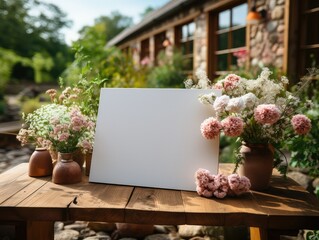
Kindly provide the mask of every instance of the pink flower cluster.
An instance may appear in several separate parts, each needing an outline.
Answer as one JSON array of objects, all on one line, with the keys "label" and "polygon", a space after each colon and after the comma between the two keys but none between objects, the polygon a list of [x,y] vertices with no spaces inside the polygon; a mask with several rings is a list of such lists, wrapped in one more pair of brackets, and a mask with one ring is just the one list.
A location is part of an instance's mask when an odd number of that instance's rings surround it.
[{"label": "pink flower cluster", "polygon": [[218,198],[223,198],[227,196],[227,195],[232,196],[237,196],[249,191],[251,185],[249,179],[246,177],[241,177],[236,174],[232,174],[228,176],[222,174],[212,175],[208,170],[204,169],[198,169],[195,174],[196,184],[196,190],[199,195],[209,198],[214,196]]},{"label": "pink flower cluster", "polygon": [[291,123],[295,132],[299,135],[304,135],[308,133],[310,131],[311,127],[311,120],[307,117],[306,116],[301,114],[296,114],[298,115],[293,116],[291,120]]},{"label": "pink flower cluster", "polygon": [[203,121],[200,127],[201,132],[203,136],[207,139],[213,139],[219,135],[219,131],[220,131],[222,126],[221,125],[219,121],[215,118],[213,117],[211,117]]},{"label": "pink flower cluster", "polygon": [[213,139],[218,136],[220,130],[223,130],[226,136],[236,137],[241,135],[244,129],[244,123],[243,121],[240,117],[230,116],[226,118],[220,123],[216,118],[212,117],[211,117],[203,121],[200,128],[202,136],[206,138],[207,139]]},{"label": "pink flower cluster", "polygon": [[281,115],[281,113],[279,109],[273,104],[262,104],[258,106],[257,107],[254,112],[254,117],[257,122],[261,124],[269,124],[271,125],[275,123],[280,119]]},{"label": "pink flower cluster", "polygon": [[244,129],[244,124],[243,120],[240,117],[230,116],[222,120],[221,124],[224,132],[226,136],[235,137],[237,137],[241,135]]},{"label": "pink flower cluster", "polygon": [[234,74],[229,74],[225,79],[223,87],[224,87],[225,91],[232,90],[235,88],[236,88],[237,85],[240,80],[240,77],[238,75]]}]

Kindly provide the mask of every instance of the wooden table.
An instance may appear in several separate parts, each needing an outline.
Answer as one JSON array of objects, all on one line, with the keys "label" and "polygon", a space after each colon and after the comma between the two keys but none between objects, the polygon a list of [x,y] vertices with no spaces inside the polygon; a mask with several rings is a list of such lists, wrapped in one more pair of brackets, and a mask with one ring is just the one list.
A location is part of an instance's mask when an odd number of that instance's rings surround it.
[{"label": "wooden table", "polygon": [[[57,185],[51,182],[51,177],[37,178],[28,177],[28,164],[24,163],[17,166],[0,175],[0,224],[16,224],[19,235],[18,239],[53,239],[53,227],[54,221],[78,220],[91,221],[120,222],[148,224],[178,224],[228,226],[244,226],[251,227],[251,239],[276,239],[274,235],[279,232],[303,229],[319,229],[319,204],[317,199],[292,180],[277,176],[273,176],[270,188],[264,192],[251,192],[236,198],[228,197],[224,199],[208,199],[198,196],[196,192],[170,190],[101,184],[88,183],[88,177],[84,176],[82,183],[70,185]],[[232,169],[232,165],[226,164],[221,166],[222,171],[227,172]]]}]

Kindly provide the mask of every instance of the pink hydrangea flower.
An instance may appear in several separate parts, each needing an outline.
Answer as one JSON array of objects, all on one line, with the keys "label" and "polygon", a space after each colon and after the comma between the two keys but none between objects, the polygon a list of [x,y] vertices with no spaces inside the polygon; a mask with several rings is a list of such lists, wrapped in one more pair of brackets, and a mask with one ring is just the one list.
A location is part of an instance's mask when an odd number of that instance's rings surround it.
[{"label": "pink hydrangea flower", "polygon": [[254,117],[257,122],[261,124],[269,124],[271,125],[275,123],[280,119],[281,115],[281,113],[279,109],[273,104],[260,104],[262,105],[258,105],[254,112]]},{"label": "pink hydrangea flower", "polygon": [[239,117],[231,116],[228,117],[221,121],[222,128],[226,136],[235,137],[237,137],[241,135],[244,129],[244,124],[243,120]]},{"label": "pink hydrangea flower", "polygon": [[251,185],[249,179],[246,177],[241,177],[236,174],[232,174],[228,176],[222,174],[212,175],[208,170],[204,169],[198,169],[195,174],[196,184],[196,190],[199,195],[209,198],[213,196],[219,198],[223,198],[229,195],[233,196],[240,195],[250,190]]},{"label": "pink hydrangea flower", "polygon": [[241,177],[237,174],[232,174],[228,176],[229,190],[229,195],[240,195],[250,190],[251,185],[250,181],[247,177],[243,176]]},{"label": "pink hydrangea flower", "polygon": [[213,192],[214,196],[218,198],[222,198],[226,197],[227,193],[229,189],[228,181],[226,176],[222,174],[219,174],[214,176],[215,187],[216,187],[215,191]]},{"label": "pink hydrangea flower", "polygon": [[213,184],[212,183],[214,179],[213,178],[213,177],[208,170],[204,169],[198,169],[195,174],[195,178],[196,180],[195,182],[197,186],[196,189],[197,193],[201,196],[208,197],[212,197],[213,195],[213,187],[212,189]]},{"label": "pink hydrangea flower", "polygon": [[236,87],[241,78],[238,75],[234,74],[230,74],[225,78],[223,88],[224,86],[225,91],[232,90]]},{"label": "pink hydrangea flower", "polygon": [[293,116],[291,120],[291,123],[295,132],[299,135],[304,135],[308,133],[311,129],[311,120],[309,118],[302,114],[298,114],[294,116]]},{"label": "pink hydrangea flower", "polygon": [[70,135],[67,133],[62,133],[59,137],[58,141],[59,140],[60,141],[64,141],[68,140],[68,139]]},{"label": "pink hydrangea flower", "polygon": [[215,118],[213,117],[211,117],[203,121],[200,127],[201,132],[202,136],[206,138],[207,139],[213,139],[218,136],[221,129],[221,125],[219,121]]}]

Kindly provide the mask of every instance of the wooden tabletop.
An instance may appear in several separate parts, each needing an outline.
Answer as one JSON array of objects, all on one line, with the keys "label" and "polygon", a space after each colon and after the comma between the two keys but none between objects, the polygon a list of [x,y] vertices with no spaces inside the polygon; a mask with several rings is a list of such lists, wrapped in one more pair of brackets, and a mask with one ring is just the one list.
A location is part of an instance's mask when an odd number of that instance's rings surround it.
[{"label": "wooden tabletop", "polygon": [[[28,163],[23,163],[0,175],[0,221],[41,221],[74,220],[136,223],[159,224],[185,224],[226,226],[241,225],[274,229],[319,229],[319,203],[317,199],[292,180],[277,176],[272,176],[271,187],[265,192],[251,192],[239,197],[227,197],[223,199],[209,199],[198,196],[196,192],[124,186],[89,183],[88,177],[84,176],[81,183],[70,185],[59,185],[52,183],[50,177],[36,178],[29,177],[27,173]],[[221,166],[221,170],[227,173],[233,166],[226,164]]]}]

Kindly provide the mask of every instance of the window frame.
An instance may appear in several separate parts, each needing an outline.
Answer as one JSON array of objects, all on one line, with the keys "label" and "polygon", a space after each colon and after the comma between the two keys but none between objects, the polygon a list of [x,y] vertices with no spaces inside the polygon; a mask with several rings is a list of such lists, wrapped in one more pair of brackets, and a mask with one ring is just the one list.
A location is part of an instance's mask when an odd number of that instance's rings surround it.
[{"label": "window frame", "polygon": [[[184,58],[189,60],[189,65],[192,67],[189,69],[185,69],[183,72],[188,75],[191,76],[193,75],[194,67],[194,43],[196,27],[196,23],[192,18],[192,20],[179,25],[175,28],[175,44],[178,49],[182,50],[182,46],[183,44],[188,47],[186,47],[186,53],[181,52],[184,57]],[[187,36],[183,38],[183,27],[187,27]],[[194,24],[193,30],[194,29],[192,34],[190,34],[190,24]]]},{"label": "window frame", "polygon": [[[208,66],[207,66],[209,78],[213,79],[221,75],[229,73],[229,68],[234,65],[232,63],[233,53],[242,50],[247,50],[247,30],[248,32],[247,24],[233,26],[233,9],[241,5],[247,4],[247,12],[248,10],[248,5],[247,1],[241,1],[239,2],[237,1],[223,8],[213,10],[208,13],[208,54],[207,58],[208,62]],[[233,32],[241,29],[245,29],[244,45],[239,47],[231,47],[233,43],[233,37],[232,39]],[[223,29],[218,29],[219,19],[219,14],[227,10],[231,11],[230,12],[230,27]],[[218,50],[218,35],[222,34],[227,33],[227,38],[228,41],[226,49]],[[218,70],[218,56],[224,55],[222,54],[227,54],[227,69],[222,71]]]}]

